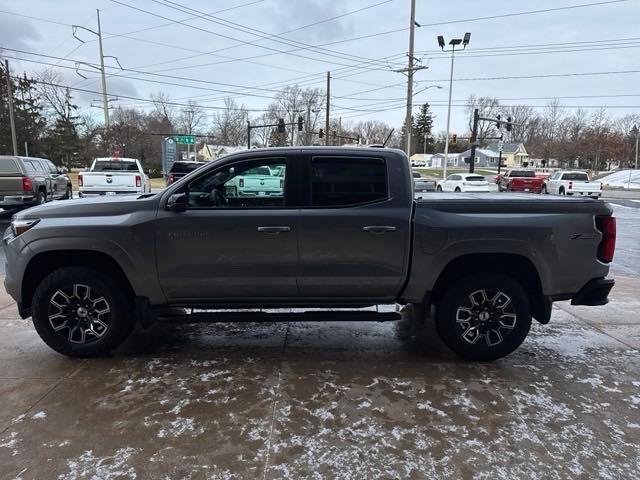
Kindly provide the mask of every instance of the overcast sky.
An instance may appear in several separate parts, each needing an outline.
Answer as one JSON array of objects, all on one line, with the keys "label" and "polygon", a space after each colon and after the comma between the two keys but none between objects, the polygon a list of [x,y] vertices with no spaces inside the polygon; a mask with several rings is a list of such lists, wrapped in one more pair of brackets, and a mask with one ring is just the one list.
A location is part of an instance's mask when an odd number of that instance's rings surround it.
[{"label": "overcast sky", "polygon": [[[14,49],[94,63],[98,62],[98,47],[91,32],[77,32],[87,43],[81,44],[73,38],[70,23],[96,30],[96,7],[101,10],[105,55],[116,55],[124,68],[158,73],[153,76],[107,68],[114,75],[107,80],[109,93],[146,98],[153,92],[164,91],[181,103],[192,97],[204,105],[221,105],[224,96],[231,96],[256,112],[267,107],[272,92],[287,83],[324,88],[327,70],[332,70],[333,115],[354,121],[376,117],[398,127],[403,120],[407,78],[393,70],[406,63],[410,0],[222,0],[214,1],[194,0],[119,0],[11,1],[1,0],[0,5],[0,46],[7,57],[26,58],[73,67],[73,62],[33,56],[8,50]],[[465,131],[466,120],[463,104],[470,94],[499,97],[506,104],[544,105],[548,101],[542,97],[559,97],[563,105],[629,106],[609,109],[612,116],[640,111],[640,84],[640,73],[627,73],[519,79],[468,80],[480,78],[603,72],[640,71],[640,0],[629,0],[586,7],[499,18],[477,19],[484,17],[594,3],[598,0],[545,0],[509,2],[466,0],[451,2],[417,0],[416,55],[428,69],[416,73],[416,91],[438,84],[416,95],[415,104],[430,101],[436,116],[435,130],[445,129],[450,59],[438,51],[436,36],[442,34],[448,40],[472,32],[470,46],[456,58],[453,95],[452,131]],[[90,67],[82,67],[89,80],[83,80],[70,68],[60,68],[66,85],[98,91],[101,83]],[[11,59],[13,73],[41,71],[44,65]],[[74,93],[83,107],[99,95]],[[144,106],[140,101],[120,99],[119,104]],[[190,8],[216,16],[193,19],[199,13]],[[266,35],[287,32],[277,39],[264,39]],[[393,30],[398,32],[356,39]],[[122,5],[129,4],[158,16]],[[115,60],[107,59],[108,66],[116,66]],[[153,82],[173,82],[180,86]],[[338,16],[342,17],[308,26]]]}]

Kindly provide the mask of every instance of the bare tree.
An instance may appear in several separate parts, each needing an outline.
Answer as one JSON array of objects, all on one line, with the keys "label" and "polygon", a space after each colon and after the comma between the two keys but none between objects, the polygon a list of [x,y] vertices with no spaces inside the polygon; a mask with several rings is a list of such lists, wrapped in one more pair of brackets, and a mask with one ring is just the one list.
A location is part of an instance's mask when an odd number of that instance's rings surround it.
[{"label": "bare tree", "polygon": [[58,119],[69,122],[74,114],[73,110],[77,109],[77,106],[71,103],[71,97],[69,89],[58,85],[62,85],[63,81],[62,77],[60,73],[50,69],[45,69],[37,74],[37,90],[41,98],[43,113],[51,125]]},{"label": "bare tree", "polygon": [[[500,103],[496,98],[488,97],[476,97],[475,95],[471,95],[467,101],[466,111],[469,117],[469,131],[472,131],[473,127],[473,118],[475,109],[479,109],[479,115],[485,117],[494,117],[500,113]],[[483,144],[489,137],[493,137],[497,136],[497,131],[494,122],[480,121],[478,125],[478,140]]]},{"label": "bare tree", "polygon": [[365,121],[361,121],[356,124],[353,131],[360,137],[363,143],[368,144],[382,144],[391,131],[391,127],[384,122],[376,120],[369,120]]},{"label": "bare tree", "polygon": [[240,106],[231,98],[224,99],[225,109],[215,113],[213,116],[213,127],[212,134],[218,143],[222,145],[232,145],[234,146],[246,144],[246,122],[248,118],[248,113],[244,105]]},{"label": "bare tree", "polygon": [[166,93],[161,91],[150,95],[151,100],[153,101],[153,105],[155,113],[162,119],[166,122],[171,125],[175,125],[176,121],[176,116],[177,107],[173,104],[171,102],[170,96]]},{"label": "bare tree", "polygon": [[183,133],[191,135],[195,133],[199,127],[203,127],[207,116],[205,110],[196,102],[192,100],[188,100],[188,105],[181,110],[178,122],[179,127]]}]

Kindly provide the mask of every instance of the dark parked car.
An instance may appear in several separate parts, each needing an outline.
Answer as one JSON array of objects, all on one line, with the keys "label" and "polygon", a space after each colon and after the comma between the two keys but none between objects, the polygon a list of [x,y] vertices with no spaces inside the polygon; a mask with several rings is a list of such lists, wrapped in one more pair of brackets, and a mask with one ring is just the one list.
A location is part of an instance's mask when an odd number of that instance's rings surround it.
[{"label": "dark parked car", "polygon": [[11,156],[0,156],[0,208],[11,209],[38,205],[51,200],[72,198],[72,185],[69,177],[60,170],[49,160],[42,158]]},{"label": "dark parked car", "polygon": [[[32,316],[37,333],[52,348],[69,356],[95,356],[111,351],[131,333],[136,320],[148,328],[156,316],[188,307],[202,310],[193,314],[192,321],[264,320],[268,312],[232,312],[228,309],[275,309],[276,320],[286,319],[280,308],[303,307],[308,311],[296,314],[298,320],[398,320],[396,312],[362,312],[361,307],[383,304],[413,304],[412,311],[425,312],[435,306],[437,331],[450,348],[467,359],[492,360],[513,352],[526,338],[533,318],[544,324],[550,321],[552,301],[570,300],[577,305],[604,305],[615,281],[607,277],[615,246],[615,219],[608,203],[587,198],[541,196],[534,201],[524,194],[443,193],[415,201],[408,157],[400,150],[332,147],[254,149],[232,154],[203,166],[157,194],[134,197],[107,196],[87,202],[42,205],[14,215],[10,229],[5,234],[6,290],[17,302],[21,317]],[[278,175],[279,192],[242,194],[230,187],[249,172],[266,167]],[[317,307],[332,309],[317,313]]]},{"label": "dark parked car", "polygon": [[167,186],[171,184],[205,164],[207,162],[187,161],[175,161],[170,171],[167,176],[166,183]]}]

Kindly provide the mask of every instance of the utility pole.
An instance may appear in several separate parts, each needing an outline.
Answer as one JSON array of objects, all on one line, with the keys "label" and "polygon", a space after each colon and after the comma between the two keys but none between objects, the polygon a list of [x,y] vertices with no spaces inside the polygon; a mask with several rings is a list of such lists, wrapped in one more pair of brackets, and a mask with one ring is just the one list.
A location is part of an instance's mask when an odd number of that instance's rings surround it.
[{"label": "utility pole", "polygon": [[407,107],[405,123],[405,131],[407,138],[407,156],[411,157],[412,131],[412,111],[413,89],[414,57],[415,22],[415,0],[411,0],[410,26],[409,43],[408,63],[407,72]]},{"label": "utility pole", "polygon": [[330,123],[330,83],[331,79],[330,72],[327,72],[327,76],[326,109],[325,131],[326,133],[326,145],[329,146],[330,144],[330,137],[329,133]]},{"label": "utility pole", "polygon": [[469,173],[474,173],[475,162],[475,158],[477,143],[477,138],[479,118],[479,109],[474,109],[473,127],[471,139],[470,164],[469,169]]},{"label": "utility pole", "polygon": [[640,130],[637,125],[634,125],[634,126],[631,131],[631,135],[635,135],[635,168],[637,171],[638,167],[638,150],[639,146]]},{"label": "utility pole", "polygon": [[97,33],[99,45],[100,67],[102,90],[103,102],[104,114],[105,128],[109,129],[110,125],[109,114],[109,109],[107,91],[105,71],[104,63],[104,59],[102,39],[100,17],[100,11],[101,10],[97,9],[97,26],[98,28]]},{"label": "utility pole", "polygon": [[15,122],[14,113],[13,96],[9,66],[8,60],[5,59],[5,65],[6,81],[8,104],[9,116],[11,131],[12,139],[13,155],[18,156],[17,140]]}]

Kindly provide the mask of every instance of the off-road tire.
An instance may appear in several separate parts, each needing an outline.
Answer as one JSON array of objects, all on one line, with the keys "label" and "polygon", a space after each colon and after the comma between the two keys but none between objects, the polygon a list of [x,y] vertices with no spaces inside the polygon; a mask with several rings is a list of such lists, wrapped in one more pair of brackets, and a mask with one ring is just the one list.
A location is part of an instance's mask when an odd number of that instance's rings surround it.
[{"label": "off-road tire", "polygon": [[[109,276],[95,269],[83,267],[66,267],[55,271],[44,278],[35,291],[32,303],[32,320],[37,332],[44,342],[55,351],[68,356],[85,358],[101,356],[107,354],[123,342],[129,335],[135,325],[132,301],[120,285]],[[96,296],[104,297],[109,310],[108,323],[103,317],[104,322],[108,327],[102,336],[85,343],[75,343],[66,338],[64,332],[56,332],[50,320],[51,312],[51,301],[58,291],[72,287],[77,284],[87,285]],[[65,332],[71,330],[65,327]]]},{"label": "off-road tire", "polygon": [[[458,355],[468,360],[483,361],[492,361],[508,355],[517,349],[523,342],[528,334],[531,324],[531,311],[529,298],[520,284],[514,278],[498,273],[483,273],[469,276],[455,281],[446,291],[436,306],[436,326],[438,333],[445,344]],[[502,337],[502,341],[494,345],[489,345],[488,337],[478,337],[476,345],[471,343],[463,337],[464,331],[471,323],[466,324],[459,321],[459,309],[465,310],[470,298],[470,293],[481,291],[490,292],[501,292],[511,301],[500,311],[504,314],[512,310],[511,316],[502,316],[504,322],[508,324],[513,323],[513,328],[507,329],[502,327],[498,329]],[[502,314],[497,313],[490,318],[490,323]],[[492,340],[496,339],[496,335],[492,333]],[[512,317],[513,313],[516,317],[514,322]],[[513,306],[508,310],[509,305]]]}]

